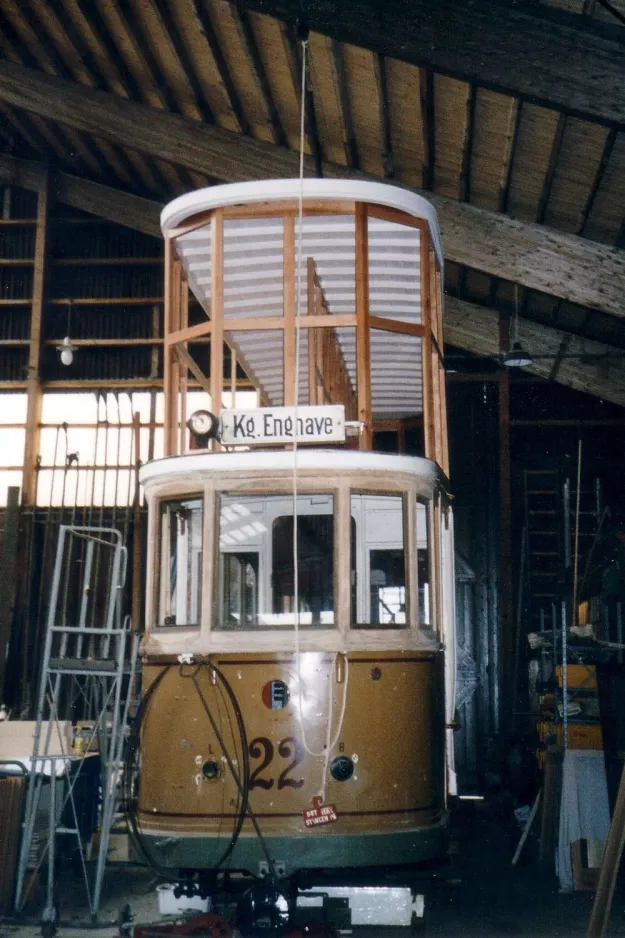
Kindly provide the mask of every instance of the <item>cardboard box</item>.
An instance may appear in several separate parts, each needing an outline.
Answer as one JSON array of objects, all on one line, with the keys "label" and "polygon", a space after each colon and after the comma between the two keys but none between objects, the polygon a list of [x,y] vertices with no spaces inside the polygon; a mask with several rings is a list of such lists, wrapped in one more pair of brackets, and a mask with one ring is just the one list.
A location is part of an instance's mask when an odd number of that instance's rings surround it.
[{"label": "cardboard box", "polygon": [[[567,664],[567,684],[569,689],[590,690],[597,690],[596,669],[594,665],[572,664]],[[555,670],[558,686],[562,688],[562,666],[557,664]]]}]

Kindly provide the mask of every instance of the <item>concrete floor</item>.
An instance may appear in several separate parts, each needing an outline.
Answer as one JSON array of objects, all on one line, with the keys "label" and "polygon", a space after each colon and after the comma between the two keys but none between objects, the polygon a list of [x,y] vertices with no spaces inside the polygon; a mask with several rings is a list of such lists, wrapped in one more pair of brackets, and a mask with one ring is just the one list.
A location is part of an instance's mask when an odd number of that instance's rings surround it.
[{"label": "concrete floor", "polygon": [[[487,812],[468,809],[455,818],[453,851],[448,867],[422,883],[419,891],[425,892],[427,905],[425,926],[417,933],[433,938],[573,938],[586,935],[593,897],[591,893],[560,894],[554,872],[540,869],[536,860],[536,843],[530,840],[520,864],[512,868],[510,863],[520,832],[512,822]],[[57,933],[64,938],[83,938],[87,934],[107,938],[117,935],[116,919],[122,904],[130,903],[137,923],[154,923],[159,920],[154,879],[145,869],[112,865],[107,872],[100,920],[103,924],[94,928],[61,927]],[[60,884],[62,920],[70,925],[87,919],[79,886],[63,879]],[[625,890],[616,888],[608,936],[625,936]],[[0,924],[0,938],[34,938],[40,934],[39,925]],[[354,938],[402,938],[410,929],[354,928]],[[37,922],[36,910],[32,910],[33,918]]]}]

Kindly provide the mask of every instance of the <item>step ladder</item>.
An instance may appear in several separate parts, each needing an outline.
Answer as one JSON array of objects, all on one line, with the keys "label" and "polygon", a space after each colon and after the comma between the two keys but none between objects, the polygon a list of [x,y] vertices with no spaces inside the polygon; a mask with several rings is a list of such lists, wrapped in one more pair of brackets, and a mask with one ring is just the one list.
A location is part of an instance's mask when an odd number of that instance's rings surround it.
[{"label": "step ladder", "polygon": [[[48,794],[47,840],[36,862],[36,869],[47,863],[47,892],[41,933],[53,936],[58,918],[55,873],[59,834],[72,837],[77,844],[91,919],[95,922],[99,908],[110,833],[119,799],[125,737],[131,703],[135,690],[139,634],[130,628],[129,617],[122,618],[121,605],[127,565],[127,552],[120,532],[112,528],[61,525],[54,568],[39,689],[33,751],[27,791],[17,879],[15,906],[19,912],[25,903],[24,888],[44,791]],[[90,873],[84,831],[77,808],[76,787],[91,759],[99,759],[99,783],[101,791],[100,833],[95,872]],[[68,739],[64,727],[81,719],[88,728],[80,751]]]}]

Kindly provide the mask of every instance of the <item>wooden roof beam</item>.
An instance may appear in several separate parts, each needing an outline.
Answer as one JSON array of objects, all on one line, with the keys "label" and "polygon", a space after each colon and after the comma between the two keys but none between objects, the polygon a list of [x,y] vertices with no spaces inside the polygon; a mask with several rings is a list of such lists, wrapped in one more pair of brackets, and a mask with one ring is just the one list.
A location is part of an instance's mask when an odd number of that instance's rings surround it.
[{"label": "wooden roof beam", "polygon": [[[488,0],[436,0],[412,0],[411,4],[401,0],[322,0],[306,6],[306,17],[310,29],[334,39],[455,77],[503,93],[513,95],[582,118],[625,128],[625,64],[623,28],[521,0],[514,4],[493,3]],[[248,8],[293,23],[301,13],[301,0],[241,0]]]},{"label": "wooden roof beam", "polygon": [[[109,138],[123,145],[226,182],[282,177],[291,178],[298,175],[298,155],[289,150],[176,115],[169,114],[118,98],[114,95],[82,87],[5,61],[0,62],[0,100],[43,116],[53,114],[60,123]],[[625,314],[622,298],[625,293],[625,256],[617,249],[439,196],[426,194],[438,212],[447,259],[535,290],[623,318]],[[324,177],[372,179],[376,178],[337,164],[323,162]],[[306,158],[306,175],[315,175],[314,161]]]},{"label": "wooden roof beam", "polygon": [[[625,407],[625,355],[617,357],[622,350],[597,342],[568,335],[562,331],[525,320],[519,320],[519,336],[523,346],[536,356],[535,363],[524,371],[586,393],[594,395]],[[495,309],[480,306],[448,296],[445,305],[445,340],[451,345],[477,355],[498,357],[500,352],[498,333],[499,312]]]}]

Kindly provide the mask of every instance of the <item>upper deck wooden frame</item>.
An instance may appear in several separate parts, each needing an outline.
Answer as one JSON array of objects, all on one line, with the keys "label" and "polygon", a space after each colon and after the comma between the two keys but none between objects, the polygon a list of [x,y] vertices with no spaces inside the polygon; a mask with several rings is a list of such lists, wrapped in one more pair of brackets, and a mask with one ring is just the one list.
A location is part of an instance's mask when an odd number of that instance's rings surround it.
[{"label": "upper deck wooden frame", "polygon": [[[223,342],[232,347],[266,404],[343,403],[348,419],[360,421],[359,448],[370,451],[377,426],[402,428],[423,421],[424,453],[448,475],[442,320],[442,250],[433,206],[414,194],[392,186],[358,181],[313,179],[305,180],[273,180],[214,187],[185,195],[166,206],[160,219],[165,240],[165,456],[186,452],[186,388],[189,372],[211,396],[213,411],[221,410],[224,379]],[[190,343],[209,336],[211,344],[208,370],[189,351]],[[189,287],[207,314],[206,322],[188,325]],[[299,228],[300,196],[304,224]]]}]

